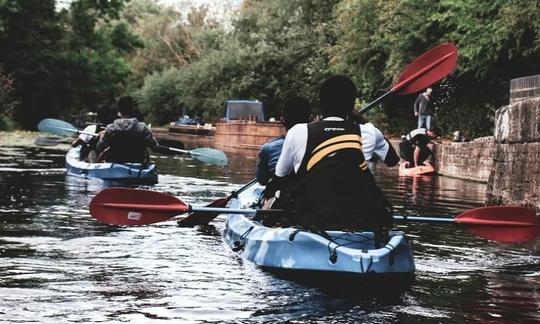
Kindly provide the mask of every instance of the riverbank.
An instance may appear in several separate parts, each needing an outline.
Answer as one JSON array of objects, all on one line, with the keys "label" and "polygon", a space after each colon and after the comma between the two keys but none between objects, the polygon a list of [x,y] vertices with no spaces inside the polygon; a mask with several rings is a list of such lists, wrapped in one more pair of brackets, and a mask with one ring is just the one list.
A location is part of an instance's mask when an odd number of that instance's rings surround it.
[{"label": "riverbank", "polygon": [[39,132],[27,131],[18,130],[16,131],[0,131],[0,146],[35,146],[34,142],[39,136],[43,136],[44,134]]}]

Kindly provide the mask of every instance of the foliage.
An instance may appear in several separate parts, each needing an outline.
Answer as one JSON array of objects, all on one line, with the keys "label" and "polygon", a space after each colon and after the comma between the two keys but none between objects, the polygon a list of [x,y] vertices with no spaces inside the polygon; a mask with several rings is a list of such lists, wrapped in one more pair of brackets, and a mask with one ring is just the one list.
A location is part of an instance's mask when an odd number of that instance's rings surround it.
[{"label": "foliage", "polygon": [[[508,79],[538,73],[540,69],[540,23],[538,19],[540,8],[539,2],[523,1],[486,0],[480,1],[461,0],[415,1],[387,0],[344,0],[338,5],[335,25],[338,41],[331,51],[335,69],[355,76],[355,80],[360,86],[362,96],[372,96],[392,84],[406,64],[424,51],[437,44],[445,42],[454,42],[460,50],[459,64],[454,76],[449,83],[438,84],[434,89],[435,98],[438,102],[438,112],[435,120],[447,133],[460,128],[473,137],[491,133],[493,109],[508,101]],[[408,98],[386,102],[385,109],[388,114],[391,127],[399,128],[405,118],[412,119],[412,100]],[[354,74],[355,70],[363,72]]]},{"label": "foliage", "polygon": [[[450,42],[456,43],[461,52],[458,67],[452,76],[434,85],[434,98],[437,107],[435,123],[449,133],[460,128],[469,138],[491,133],[493,110],[508,102],[508,83],[511,78],[540,73],[540,5],[538,1],[515,0],[245,0],[237,18],[232,23],[223,25],[210,18],[206,7],[177,10],[159,4],[152,0],[74,0],[68,9],[56,12],[54,0],[30,1],[0,0],[0,61],[13,83],[13,100],[21,103],[13,111],[13,116],[24,128],[33,128],[40,118],[47,116],[67,116],[94,108],[97,104],[110,101],[125,93],[133,94],[152,122],[165,125],[183,113],[215,120],[223,115],[223,102],[229,99],[255,99],[263,101],[267,117],[278,117],[288,96],[299,95],[306,97],[317,112],[319,82],[331,74],[347,74],[358,84],[360,102],[370,102],[388,89],[408,63],[420,54],[439,43]],[[367,117],[393,134],[405,133],[416,125],[411,107],[416,95],[390,97],[381,108],[371,110]]]},{"label": "foliage", "polygon": [[5,0],[0,3],[1,17],[0,22],[0,62],[14,80],[14,96],[21,103],[14,112],[14,118],[25,128],[30,129],[35,128],[39,120],[48,116],[61,116],[65,117],[80,111],[94,108],[97,103],[117,95],[123,88],[122,84],[130,71],[122,56],[137,45],[126,27],[109,28],[107,21],[116,16],[124,0],[77,0],[72,2],[70,9],[57,13],[54,0],[30,1],[19,1]]},{"label": "foliage", "polygon": [[11,130],[16,126],[12,116],[13,109],[17,106],[18,102],[14,100],[13,95],[13,80],[10,76],[5,74],[2,67],[0,65],[0,130]]},{"label": "foliage", "polygon": [[[337,1],[281,1],[245,1],[239,19],[234,22],[234,29],[230,32],[217,28],[208,28],[195,34],[196,47],[203,50],[199,58],[188,65],[177,69],[176,89],[179,100],[170,102],[166,107],[172,107],[175,103],[177,113],[186,112],[196,115],[213,118],[222,116],[224,101],[228,99],[257,99],[264,103],[267,116],[278,116],[285,100],[291,95],[303,95],[315,104],[317,99],[317,85],[327,72],[328,58],[325,50],[332,39],[326,22],[332,18],[332,9]],[[146,99],[148,88],[160,91],[146,82],[139,95],[139,99],[148,103],[144,109],[150,109],[157,106]],[[158,75],[152,75],[152,83],[157,82]],[[162,74],[163,79],[169,77],[170,71]],[[160,89],[167,94],[170,90]]]}]

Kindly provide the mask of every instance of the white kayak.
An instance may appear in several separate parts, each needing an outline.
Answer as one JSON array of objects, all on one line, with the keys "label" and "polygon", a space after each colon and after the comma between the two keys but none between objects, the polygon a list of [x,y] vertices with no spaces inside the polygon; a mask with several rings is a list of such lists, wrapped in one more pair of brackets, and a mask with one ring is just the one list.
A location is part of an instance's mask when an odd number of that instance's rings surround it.
[{"label": "white kayak", "polygon": [[[318,280],[339,280],[361,279],[377,277],[414,278],[415,266],[410,245],[405,233],[401,231],[388,231],[388,240],[376,248],[373,232],[357,232],[327,231],[325,236],[305,230],[294,228],[272,228],[264,226],[259,222],[252,220],[250,216],[238,214],[228,214],[224,236],[226,243],[243,258],[263,268],[286,275],[305,279],[312,277]],[[239,194],[238,198],[231,200],[230,208],[252,208],[257,203],[262,187],[255,185]]]}]

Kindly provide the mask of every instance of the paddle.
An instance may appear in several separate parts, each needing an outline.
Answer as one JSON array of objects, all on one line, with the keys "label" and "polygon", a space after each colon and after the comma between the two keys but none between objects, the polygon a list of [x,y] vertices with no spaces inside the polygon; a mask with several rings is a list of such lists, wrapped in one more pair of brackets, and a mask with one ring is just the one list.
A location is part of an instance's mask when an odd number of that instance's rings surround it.
[{"label": "paddle", "polygon": [[437,46],[429,50],[418,57],[405,68],[395,85],[387,92],[358,111],[359,115],[365,113],[388,96],[393,93],[400,95],[404,95],[417,92],[428,87],[437,81],[443,78],[453,71],[457,63],[458,51],[454,44],[446,43]]},{"label": "paddle", "polygon": [[199,148],[191,150],[187,150],[159,145],[152,150],[157,152],[166,154],[171,153],[184,153],[188,154],[194,158],[205,163],[216,165],[223,166],[228,164],[228,159],[224,152],[216,149],[206,147],[204,148]]},{"label": "paddle", "polygon": [[[178,221],[178,225],[184,227],[192,227],[198,225],[206,225],[220,214],[217,212],[212,213],[204,211],[194,211],[186,217]],[[237,197],[237,195],[253,185],[253,184],[257,183],[257,179],[255,178],[249,182],[239,189],[233,192],[227,197],[216,199],[205,207],[225,207],[229,201],[233,198]]]},{"label": "paddle", "polygon": [[489,206],[468,210],[453,218],[427,217],[403,216],[394,216],[395,220],[435,223],[452,223],[460,225],[466,225],[469,232],[473,234],[487,239],[510,243],[515,242],[524,242],[532,240],[537,236],[539,231],[538,220],[535,214],[532,210],[523,207],[511,206]]},{"label": "paddle", "polygon": [[50,118],[46,118],[41,121],[38,125],[38,130],[60,136],[67,136],[71,137],[74,134],[84,134],[92,136],[99,136],[95,133],[82,131],[77,129],[76,127],[69,123],[61,120]]},{"label": "paddle", "polygon": [[145,225],[168,220],[174,216],[190,212],[205,212],[213,214],[232,213],[254,215],[258,213],[283,213],[283,210],[231,209],[233,208],[199,207],[190,205],[173,196],[159,192],[140,189],[124,188],[109,188],[101,191],[93,198],[90,204],[90,212],[92,216],[99,221],[107,224],[116,225],[126,225],[130,226]]},{"label": "paddle", "polygon": [[[186,153],[196,159],[205,163],[222,166],[228,164],[228,159],[224,152],[210,148],[200,148],[192,150],[186,150],[160,145],[154,149],[158,152],[167,154],[171,152],[178,153]],[[88,132],[78,130],[76,127],[69,123],[58,119],[47,118],[42,120],[38,125],[38,129],[43,132],[51,133],[60,136],[71,136],[74,134],[84,134],[92,136],[98,136],[99,134]]]},{"label": "paddle", "polygon": [[[207,213],[212,214],[212,218],[221,213],[255,215],[259,213],[284,213],[284,210],[272,210],[240,209],[192,206],[175,197],[162,193],[140,189],[122,188],[110,188],[102,191],[95,196],[90,205],[90,214],[99,221],[107,224],[132,226],[143,225],[169,220],[174,216],[190,212]],[[538,232],[538,224],[536,216],[533,211],[522,207],[506,206],[494,206],[477,208],[466,211],[454,218],[425,217],[413,216],[393,216],[397,220],[413,221],[435,223],[451,223],[468,226],[474,234],[488,239],[506,242],[522,242],[535,238]]]}]

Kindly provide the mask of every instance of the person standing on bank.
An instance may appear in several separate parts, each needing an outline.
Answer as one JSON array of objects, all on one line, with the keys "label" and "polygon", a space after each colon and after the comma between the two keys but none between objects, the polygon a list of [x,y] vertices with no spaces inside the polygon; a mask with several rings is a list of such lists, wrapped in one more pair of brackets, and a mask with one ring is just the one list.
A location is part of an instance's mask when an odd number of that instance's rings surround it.
[{"label": "person standing on bank", "polygon": [[128,96],[124,96],[119,99],[118,104],[118,109],[120,117],[112,123],[108,125],[104,132],[100,134],[100,140],[97,146],[97,151],[100,156],[99,160],[103,160],[114,163],[138,163],[147,164],[149,161],[148,147],[153,149],[159,145],[147,125],[137,120],[134,116],[134,101],[132,97]]},{"label": "person standing on bank", "polygon": [[[337,75],[329,78],[322,83],[319,96],[323,116],[323,120],[307,124],[297,124],[289,130],[285,138],[281,155],[277,163],[274,176],[267,186],[265,196],[272,197],[278,190],[280,196],[273,207],[283,208],[292,212],[287,222],[282,222],[283,225],[294,225],[325,230],[338,229],[356,230],[361,229],[379,232],[392,226],[392,215],[390,205],[378,187],[369,169],[362,150],[362,135],[360,126],[349,117],[354,108],[357,90],[353,82],[346,76]],[[282,179],[291,173],[295,173],[295,182],[286,188]],[[398,159],[392,158],[387,160],[386,156],[377,156],[391,165],[396,165]],[[387,155],[391,152],[396,153],[393,149],[386,149]]]},{"label": "person standing on bank", "polygon": [[[285,136],[283,135],[268,142],[262,145],[259,152],[259,158],[256,169],[256,177],[259,183],[266,185],[274,173],[277,162],[281,154],[283,144]],[[287,131],[295,125],[301,123],[308,123],[310,116],[310,108],[307,99],[300,97],[293,97],[285,103],[282,117],[284,126]]]},{"label": "person standing on bank", "polygon": [[422,128],[431,129],[431,122],[433,111],[433,105],[431,95],[432,97],[432,88],[427,88],[425,92],[419,94],[415,101],[414,106],[414,114],[418,117],[418,121],[417,128]]}]

